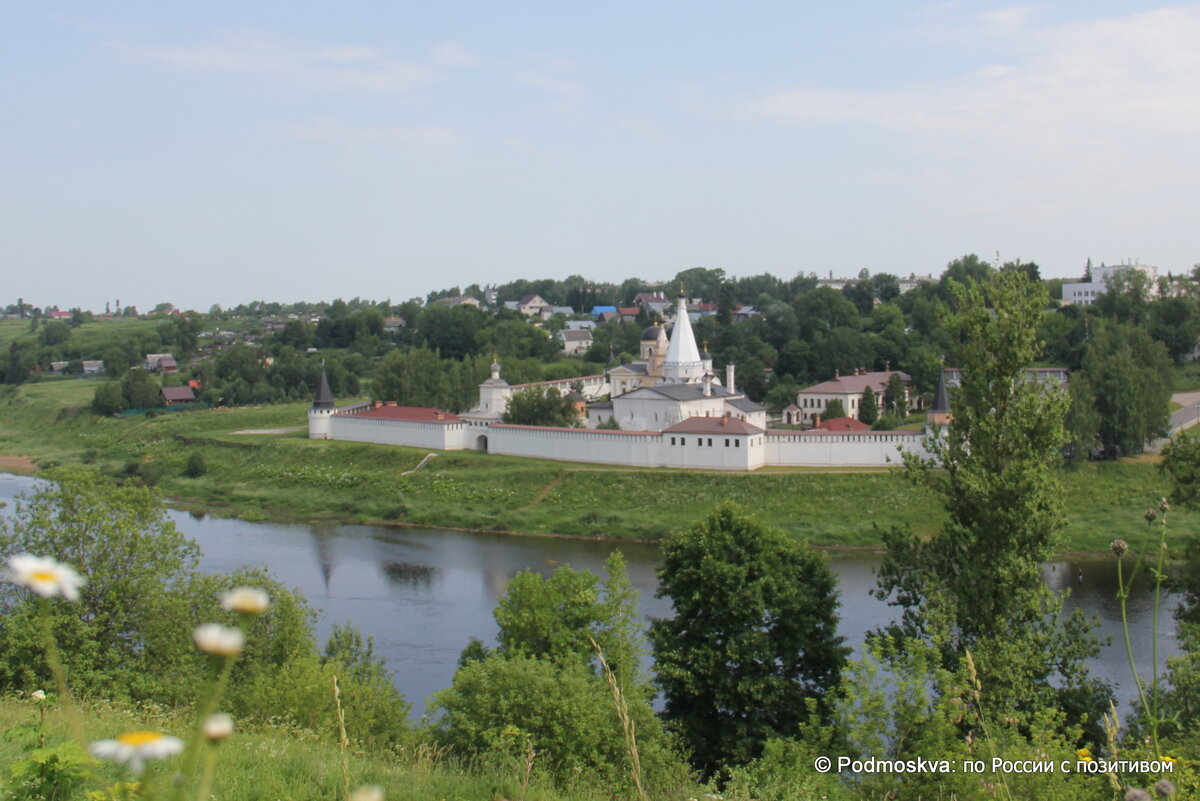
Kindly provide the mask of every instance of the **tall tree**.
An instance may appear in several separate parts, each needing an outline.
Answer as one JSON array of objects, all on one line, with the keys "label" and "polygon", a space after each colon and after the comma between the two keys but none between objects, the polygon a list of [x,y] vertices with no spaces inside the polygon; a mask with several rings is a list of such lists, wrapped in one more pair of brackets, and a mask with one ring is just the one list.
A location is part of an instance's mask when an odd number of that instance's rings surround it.
[{"label": "tall tree", "polygon": [[675,617],[652,622],[651,634],[658,684],[666,696],[663,715],[691,751],[694,765],[706,774],[758,757],[767,738],[792,735],[807,715],[807,699],[822,700],[838,681],[847,651],[837,633],[839,603],[836,581],[823,556],[740,513],[727,503],[685,531],[664,541],[658,596],[671,598]]},{"label": "tall tree", "polygon": [[503,422],[520,425],[553,426],[560,427],[579,427],[581,423],[574,401],[552,388],[535,386],[512,394],[509,399],[507,408]]},{"label": "tall tree", "polygon": [[1082,366],[1082,376],[1090,385],[1099,419],[1098,433],[1102,447],[1109,456],[1142,452],[1148,439],[1165,435],[1169,421],[1169,404],[1171,393],[1172,366],[1165,347],[1151,339],[1143,328],[1096,319]]},{"label": "tall tree", "polygon": [[1015,717],[1049,707],[1067,710],[1075,721],[1098,712],[1093,706],[1104,693],[1088,679],[1084,661],[1098,650],[1089,625],[1080,615],[1060,622],[1064,594],[1052,590],[1041,580],[1041,564],[1053,555],[1065,521],[1061,489],[1054,475],[1066,438],[1063,422],[1068,402],[1065,392],[1027,379],[1026,370],[1041,351],[1036,329],[1046,301],[1044,288],[1015,270],[952,289],[960,310],[949,322],[962,377],[948,434],[925,440],[931,459],[908,453],[905,463],[909,477],[942,497],[948,520],[927,542],[903,527],[885,533],[887,553],[880,568],[878,596],[903,609],[902,619],[882,631],[902,649],[911,638],[938,646],[946,668],[956,669],[969,651],[973,654],[988,707]]},{"label": "tall tree", "polygon": [[879,408],[874,390],[869,386],[865,387],[860,400],[858,417],[860,421],[868,425],[872,425],[879,419]]},{"label": "tall tree", "polygon": [[892,415],[902,420],[908,415],[907,395],[903,380],[898,372],[893,372],[889,377],[884,393],[884,409],[886,414]]}]

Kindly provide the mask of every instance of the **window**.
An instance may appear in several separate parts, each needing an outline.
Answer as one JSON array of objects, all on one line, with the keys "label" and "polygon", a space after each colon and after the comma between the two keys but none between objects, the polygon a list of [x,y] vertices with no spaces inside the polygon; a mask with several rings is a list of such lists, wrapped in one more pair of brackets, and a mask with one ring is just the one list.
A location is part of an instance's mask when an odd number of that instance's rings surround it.
[{"label": "window", "polygon": [[735,447],[740,447],[740,440],[736,440],[735,438]]},{"label": "window", "polygon": [[727,437],[724,441],[724,445],[727,449],[730,445],[730,441]]},{"label": "window", "polygon": [[670,443],[673,447],[676,443],[676,439],[675,437],[671,437],[671,443]]},{"label": "window", "polygon": [[707,445],[710,447],[712,447],[712,438],[708,438]]}]

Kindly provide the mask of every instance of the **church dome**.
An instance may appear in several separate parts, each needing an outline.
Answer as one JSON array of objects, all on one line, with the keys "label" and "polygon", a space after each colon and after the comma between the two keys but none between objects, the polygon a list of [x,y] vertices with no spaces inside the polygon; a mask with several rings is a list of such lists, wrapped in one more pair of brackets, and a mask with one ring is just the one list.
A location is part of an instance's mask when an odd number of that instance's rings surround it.
[{"label": "church dome", "polygon": [[641,337],[641,341],[655,341],[658,337],[658,325],[652,325],[643,332]]}]

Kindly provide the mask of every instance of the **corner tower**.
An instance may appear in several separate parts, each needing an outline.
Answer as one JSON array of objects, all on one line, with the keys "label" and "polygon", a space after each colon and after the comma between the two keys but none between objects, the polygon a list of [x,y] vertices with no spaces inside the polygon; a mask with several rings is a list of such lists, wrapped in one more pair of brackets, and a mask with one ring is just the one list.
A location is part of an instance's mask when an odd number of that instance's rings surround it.
[{"label": "corner tower", "polygon": [[330,439],[332,417],[336,409],[332,393],[327,378],[326,373],[322,371],[317,391],[314,397],[312,405],[308,411],[309,433],[309,439]]}]

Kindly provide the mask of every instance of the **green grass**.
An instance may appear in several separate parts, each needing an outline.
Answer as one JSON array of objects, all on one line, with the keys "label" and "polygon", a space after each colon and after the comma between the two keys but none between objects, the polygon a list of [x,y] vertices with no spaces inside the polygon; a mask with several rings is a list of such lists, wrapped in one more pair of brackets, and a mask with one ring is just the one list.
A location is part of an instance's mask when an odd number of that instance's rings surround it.
[{"label": "green grass", "polygon": [[[442,452],[414,475],[405,476],[429,451],[420,449],[307,439],[306,403],[161,414],[153,418],[99,419],[86,410],[97,381],[67,380],[26,385],[0,396],[0,455],[27,456],[42,465],[86,462],[116,475],[134,468],[154,481],[175,504],[251,520],[327,520],[395,523],[593,537],[658,539],[695,521],[720,501],[732,498],[772,525],[822,546],[880,546],[880,529],[899,524],[929,535],[946,517],[935,496],[886,471],[773,468],[750,474],[610,467],[501,456],[470,451]],[[1150,459],[1068,466],[1058,473],[1066,494],[1067,521],[1062,550],[1103,552],[1111,540],[1137,531],[1143,510],[1169,491],[1169,483]],[[190,453],[201,452],[209,472],[198,479],[182,475]],[[1200,533],[1200,522],[1185,514],[1173,515],[1172,528],[1183,533]],[[299,428],[286,434],[240,435],[239,429]]]},{"label": "green grass", "polygon": [[[239,722],[235,735],[221,745],[212,795],[225,801],[257,801],[261,799],[326,800],[342,797],[341,758],[332,733],[319,733],[285,724],[270,725]],[[479,767],[459,762],[450,755],[422,745],[378,751],[350,750],[350,787],[366,784],[382,786],[388,801],[439,799],[447,801],[521,797],[522,789],[516,765]],[[108,739],[122,732],[149,728],[187,739],[188,717],[174,710],[101,701],[82,704],[80,719],[87,740]],[[523,797],[529,801],[600,799],[602,794],[581,787],[573,791],[557,790],[535,772]],[[31,699],[0,698],[0,734],[21,724],[38,724],[38,711]],[[97,779],[85,785],[85,790],[99,791],[118,781],[130,781],[127,771],[103,762],[97,768]],[[60,708],[51,707],[46,719],[47,745],[52,746],[67,739],[68,724]],[[19,744],[0,736],[0,765],[8,766],[27,755]],[[172,762],[161,766],[153,765],[148,773],[152,781],[165,782]],[[0,788],[7,777],[7,768],[0,771]]]},{"label": "green grass", "polygon": [[[92,321],[72,330],[70,337],[62,346],[63,352],[76,352],[100,354],[108,347],[124,344],[132,338],[146,334],[156,336],[156,329],[162,320],[151,320],[118,318]],[[8,346],[15,341],[38,345],[38,335],[46,320],[40,321],[37,330],[30,332],[30,320],[0,320],[0,347],[7,351]]]}]

